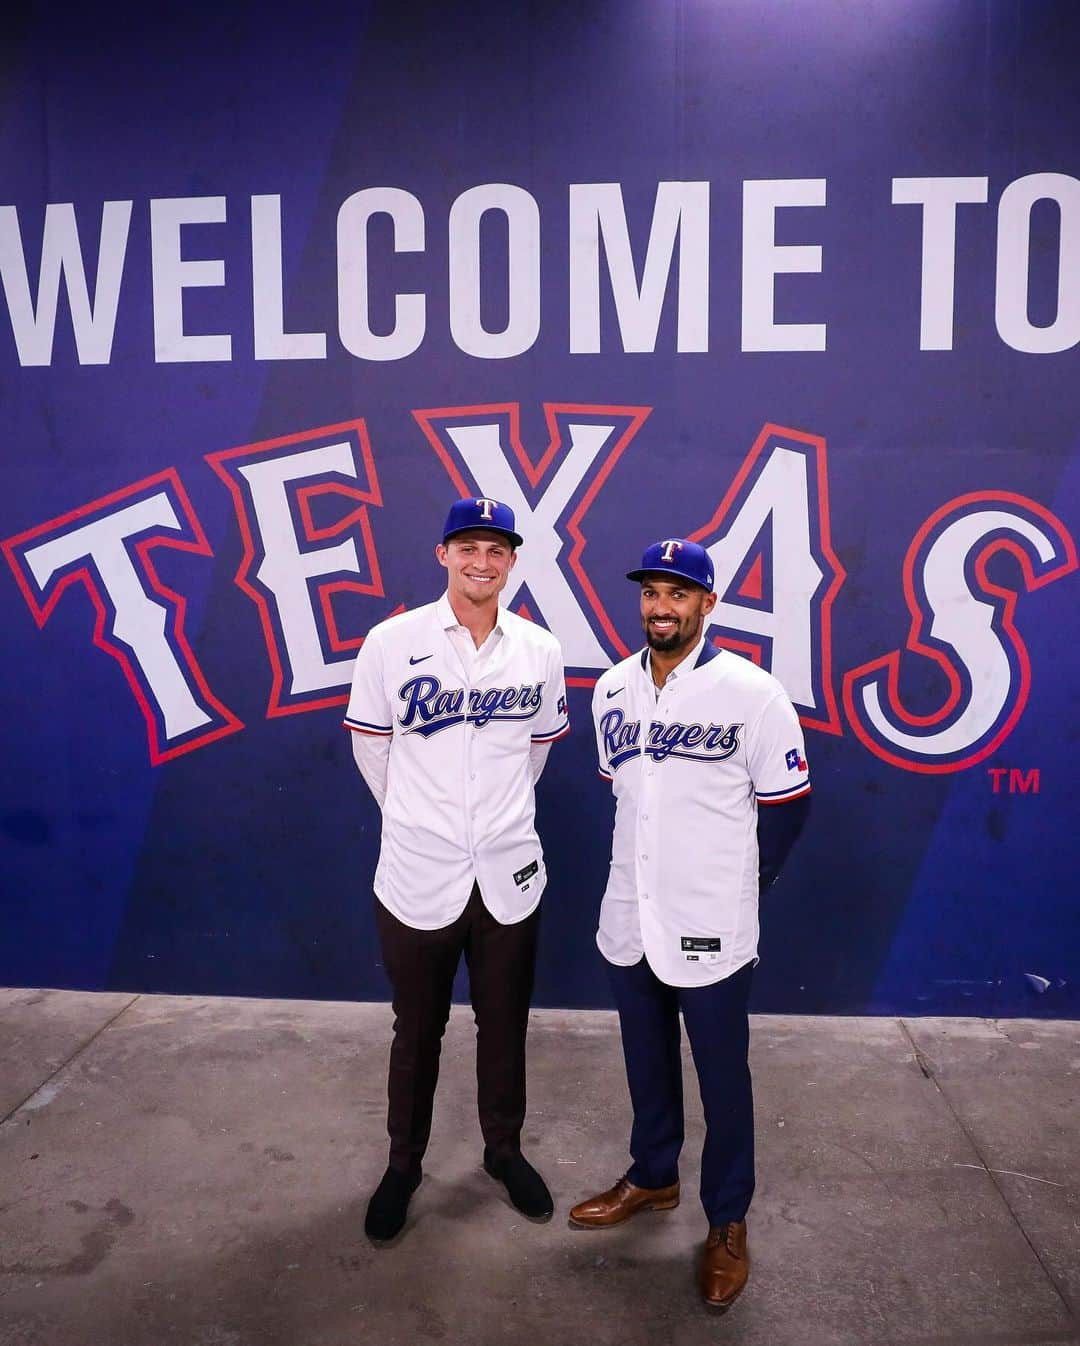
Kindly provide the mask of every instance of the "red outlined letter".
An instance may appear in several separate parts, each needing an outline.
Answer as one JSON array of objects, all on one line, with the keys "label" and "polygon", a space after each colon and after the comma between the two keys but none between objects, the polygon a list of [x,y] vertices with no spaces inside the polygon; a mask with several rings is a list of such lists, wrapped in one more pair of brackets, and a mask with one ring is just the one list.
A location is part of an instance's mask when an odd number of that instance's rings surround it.
[{"label": "red outlined letter", "polygon": [[935,774],[964,770],[992,754],[1012,733],[1025,707],[1031,684],[1030,659],[1013,620],[1019,591],[991,581],[987,568],[992,557],[1003,552],[1015,558],[1025,590],[1033,591],[1077,569],[1076,546],[1066,528],[1049,510],[1025,497],[1008,492],[984,491],[960,496],[939,508],[918,531],[905,558],[902,584],[912,620],[905,651],[932,660],[944,676],[946,692],[940,707],[922,715],[906,708],[900,694],[902,651],[894,651],[850,671],[843,680],[844,709],[858,737],[876,756],[906,770]]},{"label": "red outlined letter", "polygon": [[7,540],[2,544],[8,563],[39,627],[43,627],[67,588],[83,583],[96,613],[93,642],[120,662],[146,723],[151,763],[158,765],[243,728],[242,723],[211,692],[185,635],[186,599],[165,586],[158,575],[151,555],[155,548],[170,548],[208,557],[213,553],[175,469],[168,469]]},{"label": "red outlined letter", "polygon": [[[382,599],[385,595],[369,517],[369,507],[383,505],[365,422],[357,420],[209,454],[206,459],[231,492],[243,541],[243,558],[234,581],[258,609],[273,674],[267,709],[268,718],[346,704],[353,659],[363,637],[342,635],[333,605],[333,596],[349,593]],[[344,515],[320,522],[329,501],[350,506]],[[357,541],[362,545],[364,563],[358,558]],[[389,614],[380,610],[374,621]]]},{"label": "red outlined letter", "polygon": [[583,556],[587,543],[583,525],[588,510],[622,453],[644,423],[651,408],[544,403],[549,443],[535,464],[521,443],[519,403],[416,410],[412,413],[446,469],[459,495],[491,495],[514,508],[518,530],[526,540],[503,597],[508,607],[517,595],[528,595],[562,645],[570,686],[593,686],[596,673],[628,653],[584,569]]},{"label": "red outlined letter", "polygon": [[711,520],[689,536],[706,547],[714,563],[719,600],[710,621],[715,643],[748,656],[778,677],[799,712],[802,725],[836,735],[842,732],[832,680],[831,609],[846,574],[833,550],[831,541],[825,440],[820,436],[766,423]]}]

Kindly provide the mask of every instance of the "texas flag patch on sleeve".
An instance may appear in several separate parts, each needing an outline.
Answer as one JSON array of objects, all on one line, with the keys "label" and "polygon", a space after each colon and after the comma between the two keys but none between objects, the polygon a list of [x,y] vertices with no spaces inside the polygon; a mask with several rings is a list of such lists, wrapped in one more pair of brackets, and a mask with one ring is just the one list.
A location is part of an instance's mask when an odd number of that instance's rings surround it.
[{"label": "texas flag patch on sleeve", "polygon": [[786,766],[789,771],[794,771],[805,772],[807,769],[807,764],[796,747],[786,753],[785,758]]}]

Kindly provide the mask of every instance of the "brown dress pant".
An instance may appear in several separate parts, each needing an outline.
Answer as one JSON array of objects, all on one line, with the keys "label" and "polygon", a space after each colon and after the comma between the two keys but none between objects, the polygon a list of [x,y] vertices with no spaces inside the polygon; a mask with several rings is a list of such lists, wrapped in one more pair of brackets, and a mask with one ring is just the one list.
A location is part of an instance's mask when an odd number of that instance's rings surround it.
[{"label": "brown dress pant", "polygon": [[535,965],[539,908],[519,923],[503,926],[487,911],[475,882],[465,910],[451,925],[435,930],[418,930],[402,923],[376,900],[376,915],[384,965],[392,986],[395,1017],[388,1078],[390,1166],[407,1172],[418,1167],[428,1144],[443,1034],[449,1017],[453,982],[462,953],[468,966],[471,1002],[477,1027],[476,1074],[479,1119],[485,1146],[500,1157],[518,1152],[526,1105],[525,1042]]}]

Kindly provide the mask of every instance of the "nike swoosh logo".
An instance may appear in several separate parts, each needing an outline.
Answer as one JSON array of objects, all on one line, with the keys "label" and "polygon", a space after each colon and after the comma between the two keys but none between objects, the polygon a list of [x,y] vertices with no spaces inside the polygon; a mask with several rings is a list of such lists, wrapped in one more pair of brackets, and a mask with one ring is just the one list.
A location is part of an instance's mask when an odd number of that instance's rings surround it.
[{"label": "nike swoosh logo", "polygon": [[608,691],[606,694],[607,699],[610,699],[614,696],[619,694],[623,690],[623,686],[612,691]]},{"label": "nike swoosh logo", "polygon": [[410,665],[416,665],[434,656],[430,654],[425,656],[415,657],[410,656],[409,661]]}]

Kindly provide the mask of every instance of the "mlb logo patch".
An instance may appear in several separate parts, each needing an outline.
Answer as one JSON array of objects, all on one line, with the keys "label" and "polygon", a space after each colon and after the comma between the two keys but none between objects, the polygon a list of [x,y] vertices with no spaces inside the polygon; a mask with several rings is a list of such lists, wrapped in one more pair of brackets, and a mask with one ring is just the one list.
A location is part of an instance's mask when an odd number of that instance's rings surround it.
[{"label": "mlb logo patch", "polygon": [[807,763],[800,755],[798,749],[792,749],[786,753],[785,760],[788,770],[803,772],[807,770]]}]

